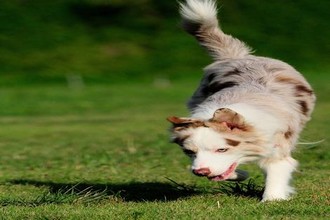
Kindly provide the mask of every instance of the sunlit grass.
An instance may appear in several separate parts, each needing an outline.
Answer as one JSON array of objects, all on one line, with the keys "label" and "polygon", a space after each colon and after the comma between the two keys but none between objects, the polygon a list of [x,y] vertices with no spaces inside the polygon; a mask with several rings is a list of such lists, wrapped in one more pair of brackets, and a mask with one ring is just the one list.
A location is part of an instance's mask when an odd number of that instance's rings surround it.
[{"label": "sunlit grass", "polygon": [[[183,155],[178,147],[168,142],[168,124],[165,119],[169,115],[188,115],[184,104],[198,82],[193,78],[186,81],[169,82],[162,84],[151,82],[124,84],[87,84],[77,90],[66,85],[24,86],[17,88],[4,87],[0,89],[1,106],[0,113],[0,141],[1,153],[0,176],[0,202],[2,214],[6,219],[65,218],[132,219],[136,218],[149,219],[153,218],[168,219],[177,218],[202,219],[215,219],[219,217],[234,219],[277,218],[294,219],[327,218],[329,206],[328,183],[329,157],[327,136],[329,132],[328,120],[326,116],[330,109],[327,99],[321,97],[312,120],[302,135],[302,140],[313,141],[326,139],[315,146],[309,145],[299,146],[293,156],[300,161],[299,171],[295,173],[293,183],[298,192],[291,201],[260,204],[260,198],[263,187],[263,178],[260,170],[254,165],[244,165],[243,169],[248,170],[251,178],[239,184],[233,183],[216,183],[191,175],[188,170],[189,160]],[[316,77],[311,76],[309,80],[316,83],[317,93],[330,92]]]}]

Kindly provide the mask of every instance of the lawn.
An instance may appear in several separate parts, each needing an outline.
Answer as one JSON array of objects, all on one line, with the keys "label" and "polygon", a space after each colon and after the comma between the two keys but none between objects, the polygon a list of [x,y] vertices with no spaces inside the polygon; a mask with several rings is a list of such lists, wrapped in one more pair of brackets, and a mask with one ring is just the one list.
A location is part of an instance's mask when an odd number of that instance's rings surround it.
[{"label": "lawn", "polygon": [[312,119],[301,138],[302,142],[324,141],[317,144],[300,145],[294,155],[300,162],[299,171],[295,173],[293,183],[299,193],[289,201],[266,203],[259,203],[263,185],[262,173],[255,165],[243,165],[252,174],[250,179],[238,185],[234,183],[216,183],[191,175],[188,170],[189,160],[182,154],[177,146],[168,142],[168,124],[165,119],[169,115],[186,115],[185,102],[197,84],[199,76],[192,77],[187,81],[176,81],[156,80],[148,82],[117,84],[87,84],[74,87],[63,84],[54,84],[13,87],[1,87],[0,92],[1,107],[0,112],[0,141],[1,153],[0,176],[0,199],[2,218],[9,219],[205,219],[329,219],[329,192],[329,162],[330,156],[327,135],[330,131],[328,114],[330,105],[327,95],[330,91],[326,83],[330,78],[328,73],[307,73],[307,77],[314,86],[319,96],[317,107]]}]

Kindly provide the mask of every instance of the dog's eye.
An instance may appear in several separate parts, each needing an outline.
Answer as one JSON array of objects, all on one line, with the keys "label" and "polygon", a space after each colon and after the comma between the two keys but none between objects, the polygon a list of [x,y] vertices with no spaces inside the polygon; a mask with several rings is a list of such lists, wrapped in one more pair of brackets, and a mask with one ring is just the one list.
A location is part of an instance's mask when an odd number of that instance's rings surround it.
[{"label": "dog's eye", "polygon": [[187,149],[183,149],[183,152],[188,155],[191,156],[195,155],[196,153],[194,151]]},{"label": "dog's eye", "polygon": [[227,148],[220,148],[215,150],[217,151],[215,152],[221,153],[225,152],[229,149]]}]

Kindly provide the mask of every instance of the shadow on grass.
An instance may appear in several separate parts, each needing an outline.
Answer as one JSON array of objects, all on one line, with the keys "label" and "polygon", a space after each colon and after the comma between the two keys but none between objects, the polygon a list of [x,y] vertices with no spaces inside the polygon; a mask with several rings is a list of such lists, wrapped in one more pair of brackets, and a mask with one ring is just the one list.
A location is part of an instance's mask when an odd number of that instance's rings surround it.
[{"label": "shadow on grass", "polygon": [[218,191],[230,196],[244,197],[255,198],[261,200],[264,190],[264,187],[262,187],[255,183],[256,182],[252,179],[248,179],[250,180],[246,183],[238,182],[225,182],[221,184],[219,188],[213,189],[214,191]]},{"label": "shadow on grass", "polygon": [[136,182],[112,184],[112,183],[107,184],[91,183],[62,183],[21,179],[23,180],[11,180],[10,183],[14,185],[32,185],[38,187],[48,187],[50,193],[56,195],[67,195],[76,196],[79,198],[107,198],[112,198],[116,200],[139,202],[155,201],[164,202],[174,200],[185,197],[187,197],[201,193],[201,192],[194,188],[183,185],[159,182]]},{"label": "shadow on grass", "polygon": [[13,185],[30,185],[38,187],[47,187],[48,191],[34,199],[30,201],[19,200],[15,199],[6,199],[0,201],[0,206],[16,205],[19,206],[36,206],[48,204],[60,204],[67,203],[71,204],[76,203],[98,203],[103,201],[114,202],[151,202],[155,201],[160,202],[164,202],[176,200],[200,194],[210,194],[214,195],[219,194],[225,194],[231,196],[255,198],[260,199],[263,191],[263,188],[255,184],[253,180],[249,180],[248,183],[241,183],[225,182],[219,183],[218,187],[206,188],[194,186],[190,186],[179,184],[169,178],[170,183],[156,182],[136,182],[112,184],[86,183],[62,183],[22,179],[18,180],[12,180],[8,182]]}]

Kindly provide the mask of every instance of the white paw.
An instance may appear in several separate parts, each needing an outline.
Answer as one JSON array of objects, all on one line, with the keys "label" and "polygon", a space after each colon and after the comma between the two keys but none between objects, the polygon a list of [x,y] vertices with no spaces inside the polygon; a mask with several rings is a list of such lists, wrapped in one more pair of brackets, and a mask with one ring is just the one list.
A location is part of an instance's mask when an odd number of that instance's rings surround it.
[{"label": "white paw", "polygon": [[264,194],[262,199],[261,202],[272,201],[288,200],[290,199],[290,197],[284,194]]}]

